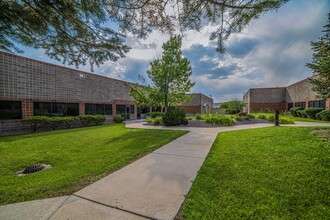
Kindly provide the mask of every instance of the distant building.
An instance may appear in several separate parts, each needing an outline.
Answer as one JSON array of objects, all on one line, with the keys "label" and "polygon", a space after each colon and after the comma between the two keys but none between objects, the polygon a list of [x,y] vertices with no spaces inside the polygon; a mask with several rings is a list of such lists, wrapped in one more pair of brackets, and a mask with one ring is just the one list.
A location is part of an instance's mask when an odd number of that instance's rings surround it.
[{"label": "distant building", "polygon": [[330,109],[330,98],[324,100],[316,98],[316,93],[312,89],[312,85],[308,82],[308,78],[303,80],[295,83],[286,87],[266,88],[251,88],[245,93],[243,97],[243,101],[245,104],[244,111],[249,112],[260,112],[268,110],[276,110],[283,111],[288,110],[293,107],[301,107],[305,108],[314,107],[328,109]]},{"label": "distant building", "polygon": [[[3,52],[0,52],[0,135],[10,134],[21,130],[25,127],[21,124],[20,119],[31,116],[74,116],[88,114],[97,114],[104,115],[108,124],[115,116],[122,116],[128,119],[136,119],[145,117],[145,113],[149,112],[150,107],[136,107],[134,100],[129,94],[130,90],[130,83],[125,81],[115,79],[56,65],[27,58]],[[213,100],[205,95],[200,94],[196,94],[190,103],[184,103],[182,108],[186,110],[188,114],[209,112],[212,107]]]},{"label": "distant building", "polygon": [[186,115],[201,114],[206,114],[211,113],[211,109],[213,108],[213,99],[205,95],[200,93],[193,94],[193,96],[192,101],[183,103],[180,107],[181,108],[188,114]]}]

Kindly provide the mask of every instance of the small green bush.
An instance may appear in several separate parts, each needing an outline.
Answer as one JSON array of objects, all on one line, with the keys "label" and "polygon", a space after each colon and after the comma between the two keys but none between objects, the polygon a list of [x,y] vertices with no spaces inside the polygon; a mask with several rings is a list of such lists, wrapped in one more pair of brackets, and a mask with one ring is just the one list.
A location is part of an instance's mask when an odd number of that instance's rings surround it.
[{"label": "small green bush", "polygon": [[232,125],[234,123],[234,119],[231,118],[223,115],[215,114],[208,114],[204,115],[204,120],[209,123],[213,125],[213,126],[217,125],[228,126]]},{"label": "small green bush", "polygon": [[302,110],[305,108],[299,107],[293,107],[289,109],[291,110],[290,111],[291,115],[297,117],[298,116],[297,113],[298,110]]},{"label": "small green bush", "polygon": [[308,118],[315,119],[316,119],[316,114],[324,110],[320,108],[307,108],[306,110],[305,108],[306,115],[307,113]]},{"label": "small green bush", "polygon": [[262,119],[267,120],[267,116],[263,114],[259,114],[255,117],[258,119]]},{"label": "small green bush", "polygon": [[193,117],[189,116],[187,117],[186,118],[186,119],[191,120],[193,120]]},{"label": "small green bush", "polygon": [[246,114],[247,118],[251,119],[255,119],[255,115],[251,114],[247,114],[247,116]]},{"label": "small green bush", "polygon": [[203,120],[203,115],[199,114],[196,114],[196,119],[199,120]]},{"label": "small green bush", "polygon": [[59,127],[64,126],[64,121],[67,119],[64,117],[50,117],[46,120],[48,120],[47,123],[53,130],[57,129]]},{"label": "small green bush", "polygon": [[161,116],[159,116],[155,118],[154,117],[153,122],[156,126],[157,125],[161,123],[162,123],[163,117]]},{"label": "small green bush", "polygon": [[316,114],[316,118],[319,120],[330,121],[330,110],[324,110]]},{"label": "small green bush", "polygon": [[[291,119],[287,117],[281,117],[280,115],[279,120],[279,124],[294,124],[294,121]],[[271,122],[275,122],[275,115],[269,115],[267,118],[267,120]]]},{"label": "small green bush", "polygon": [[155,118],[159,117],[163,117],[164,115],[164,113],[162,112],[149,112],[148,114],[147,112],[147,117]]},{"label": "small green bush", "polygon": [[183,119],[185,119],[186,115],[185,111],[181,109],[169,108],[168,108],[166,113],[165,114],[163,118],[163,123],[168,126],[181,125]]},{"label": "small green bush", "polygon": [[307,118],[307,115],[305,110],[297,110],[296,113],[298,117]]},{"label": "small green bush", "polygon": [[66,128],[70,128],[74,126],[72,125],[78,124],[76,123],[80,121],[79,118],[80,117],[74,116],[67,116],[62,118],[66,118],[65,119],[63,122],[63,123]]},{"label": "small green bush", "polygon": [[125,118],[121,116],[117,116],[113,118],[113,121],[116,123],[121,123],[125,121]]},{"label": "small green bush", "polygon": [[242,116],[238,115],[231,115],[230,117],[236,120],[237,121],[242,121]]},{"label": "small green bush", "polygon": [[279,119],[279,123],[282,124],[294,124],[294,121],[291,119],[287,117],[280,117]]},{"label": "small green bush", "polygon": [[25,124],[26,124],[32,128],[34,132],[48,124],[49,124],[49,117],[45,116],[30,116],[32,117],[27,117],[21,120],[22,123]]}]

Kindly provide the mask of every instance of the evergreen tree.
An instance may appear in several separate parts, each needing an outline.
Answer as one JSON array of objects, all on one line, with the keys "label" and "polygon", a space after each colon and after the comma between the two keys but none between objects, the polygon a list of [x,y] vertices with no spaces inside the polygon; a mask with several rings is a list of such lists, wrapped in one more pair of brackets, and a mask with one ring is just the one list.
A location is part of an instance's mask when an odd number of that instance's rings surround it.
[{"label": "evergreen tree", "polygon": [[160,106],[165,107],[165,111],[170,106],[177,106],[190,99],[190,95],[186,95],[195,84],[190,81],[190,77],[192,73],[190,62],[182,56],[181,48],[182,38],[179,36],[174,36],[167,42],[162,45],[163,51],[161,59],[156,59],[151,62],[151,66],[147,73],[152,82],[152,85],[146,87],[146,89],[136,86],[131,86],[131,94],[137,101],[138,104],[145,104],[153,106]]},{"label": "evergreen tree", "polygon": [[315,75],[308,80],[313,84],[313,90],[317,92],[318,96],[323,99],[330,98],[330,12],[328,15],[328,24],[325,25],[322,32],[326,33],[321,37],[320,37],[318,41],[311,43],[313,51],[314,51],[313,56],[311,63],[305,64],[312,70]]},{"label": "evergreen tree", "polygon": [[[210,40],[218,39],[218,52],[224,52],[224,43],[232,33],[241,31],[250,21],[271,10],[276,10],[289,0],[197,0],[192,1],[184,0],[85,0],[56,0],[52,1],[32,0],[0,0],[0,50],[16,53],[21,52],[16,44],[20,44],[31,47],[45,49],[45,54],[52,58],[70,64],[79,65],[89,63],[93,66],[102,64],[109,60],[117,60],[128,52],[129,48],[125,43],[120,33],[130,32],[140,37],[145,37],[152,31],[156,29],[162,32],[171,34],[179,30],[183,31],[189,29],[198,31],[205,25],[209,24],[218,25],[218,29],[211,33]],[[119,27],[118,32],[111,28],[105,26],[111,24]]]}]

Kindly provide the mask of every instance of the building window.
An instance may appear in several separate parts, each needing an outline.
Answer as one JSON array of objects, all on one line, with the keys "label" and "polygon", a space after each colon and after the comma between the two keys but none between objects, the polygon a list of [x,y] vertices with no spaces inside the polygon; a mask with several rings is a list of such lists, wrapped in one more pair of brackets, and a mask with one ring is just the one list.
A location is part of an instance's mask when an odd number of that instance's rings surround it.
[{"label": "building window", "polygon": [[85,114],[88,115],[96,115],[94,114],[101,115],[112,115],[112,105],[110,104],[85,104]]},{"label": "building window", "polygon": [[293,103],[288,103],[288,110],[289,110],[293,107]]},{"label": "building window", "polygon": [[130,113],[133,114],[134,114],[134,108],[135,110],[134,105],[131,105],[130,108]]},{"label": "building window", "polygon": [[116,105],[116,114],[119,115],[125,115],[126,113],[125,109],[125,105]]},{"label": "building window", "polygon": [[295,107],[299,107],[304,108],[306,107],[306,102],[296,102],[295,105]]},{"label": "building window", "polygon": [[33,112],[34,116],[75,116],[79,115],[79,104],[77,103],[61,103],[41,102],[35,102],[33,103],[33,107],[34,111]]},{"label": "building window", "polygon": [[0,101],[0,120],[15,119],[21,119],[22,117],[22,111],[21,102],[17,101]]},{"label": "building window", "polygon": [[309,100],[308,105],[309,109],[311,107],[317,108],[321,108],[325,109],[325,100],[319,100],[315,101],[310,101]]}]

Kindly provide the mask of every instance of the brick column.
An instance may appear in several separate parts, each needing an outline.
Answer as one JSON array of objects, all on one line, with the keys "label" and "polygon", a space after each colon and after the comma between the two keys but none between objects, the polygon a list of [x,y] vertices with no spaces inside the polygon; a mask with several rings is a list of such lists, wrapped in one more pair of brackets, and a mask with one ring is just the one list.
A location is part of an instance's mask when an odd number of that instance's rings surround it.
[{"label": "brick column", "polygon": [[112,105],[112,114],[113,118],[116,117],[116,102],[113,102]]},{"label": "brick column", "polygon": [[23,100],[22,103],[22,118],[29,117],[29,116],[33,116],[33,101],[29,100]]},{"label": "brick column", "polygon": [[81,102],[79,102],[79,115],[85,115],[85,103]]},{"label": "brick column", "polygon": [[330,98],[327,98],[326,101],[326,110],[330,110]]}]

